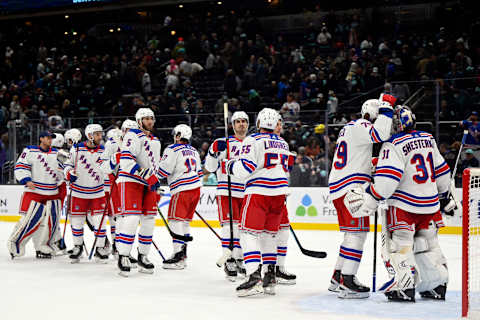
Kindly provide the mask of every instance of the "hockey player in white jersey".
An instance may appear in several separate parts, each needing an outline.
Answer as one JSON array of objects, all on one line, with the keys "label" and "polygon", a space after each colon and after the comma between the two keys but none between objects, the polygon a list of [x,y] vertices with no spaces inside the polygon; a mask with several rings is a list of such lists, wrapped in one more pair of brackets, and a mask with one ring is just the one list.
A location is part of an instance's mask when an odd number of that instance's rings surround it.
[{"label": "hockey player in white jersey", "polygon": [[85,129],[85,135],[87,138],[87,142],[79,143],[71,148],[70,157],[65,166],[65,177],[70,183],[70,187],[72,190],[72,195],[70,203],[70,216],[74,247],[72,252],[69,257],[72,263],[78,263],[83,253],[83,245],[84,239],[83,234],[85,221],[89,213],[95,232],[98,239],[96,244],[95,253],[95,258],[97,262],[107,263],[108,253],[103,247],[105,246],[106,230],[104,225],[100,226],[105,207],[104,176],[101,166],[104,147],[100,144],[103,137],[103,130],[100,124],[89,124]]},{"label": "hockey player in white jersey", "polygon": [[[278,233],[276,237],[277,249],[276,274],[276,279],[278,284],[292,285],[296,283],[296,275],[288,272],[286,269],[285,264],[288,248],[288,242],[290,231],[290,224],[288,214],[288,210],[286,204],[282,208],[280,224]],[[274,133],[279,136],[282,134],[283,128],[283,120],[280,115],[280,120],[276,128],[275,127]],[[293,153],[289,155],[288,165],[289,173],[292,169],[295,161],[296,155]]]},{"label": "hockey player in white jersey", "polygon": [[[282,209],[285,204],[286,196],[288,189],[288,160],[290,153],[288,144],[280,137],[273,133],[280,119],[278,112],[269,108],[265,108],[258,115],[256,126],[259,132],[248,137],[244,140],[239,158],[226,161],[226,171],[232,176],[245,180],[245,195],[242,208],[240,227],[240,240],[243,251],[244,259],[247,275],[246,281],[236,288],[237,295],[241,297],[265,293],[274,295],[276,282],[275,267],[277,254],[276,235],[279,229]],[[262,280],[261,271],[261,260],[264,264],[264,275]]]},{"label": "hockey player in white jersey", "polygon": [[[184,124],[179,124],[173,130],[174,144],[170,145],[165,149],[158,168],[159,175],[166,178],[172,195],[169,206],[168,213],[168,219],[170,227],[174,233],[182,235],[190,235],[190,224],[200,198],[201,177],[203,176],[200,157],[198,151],[189,144],[192,135],[192,131],[190,127]],[[181,240],[173,238],[173,253],[171,257],[163,262],[163,269],[183,269],[186,267],[187,249],[187,244]]]},{"label": "hockey player in white jersey", "polygon": [[154,272],[154,265],[148,260],[148,254],[150,250],[159,196],[156,192],[160,185],[159,178],[156,174],[161,155],[161,145],[159,139],[153,135],[155,116],[152,110],[148,108],[139,108],[135,116],[139,129],[129,129],[123,139],[121,150],[119,172],[116,181],[120,194],[121,211],[117,219],[116,245],[119,254],[118,261],[118,266],[120,270],[120,275],[128,277],[131,271],[132,266],[129,258],[139,223],[141,224],[138,234],[138,263],[140,272],[151,274]]},{"label": "hockey player in white jersey", "polygon": [[[73,147],[76,143],[80,142],[82,138],[82,134],[80,130],[75,128],[71,129],[70,129],[65,132],[65,143],[67,144],[67,148],[69,149]],[[67,154],[66,159],[68,159],[69,155],[68,156]]]},{"label": "hockey player in white jersey", "polygon": [[[218,183],[217,188],[217,201],[219,217],[219,221],[222,229],[222,248],[224,253],[229,250],[230,233],[228,188],[227,177],[224,167],[221,166],[222,161],[227,158],[226,148],[227,146],[225,138],[219,138],[214,141],[210,147],[207,155],[205,159],[205,168],[210,172],[216,173]],[[232,257],[225,262],[224,269],[227,279],[235,281],[237,274],[241,276],[245,276],[245,271],[240,243],[238,226],[240,219],[241,206],[243,201],[244,181],[232,176],[231,186],[232,206],[233,234],[233,240],[234,248],[232,253]],[[247,114],[242,111],[237,111],[232,115],[231,121],[235,135],[228,137],[229,141],[229,154],[232,159],[240,157],[242,143],[246,136],[249,124],[249,119]]]},{"label": "hockey player in white jersey", "polygon": [[338,138],[332,166],[329,177],[329,184],[330,196],[336,209],[339,223],[340,231],[344,233],[344,239],[340,247],[339,253],[329,288],[330,291],[338,292],[340,298],[368,298],[370,289],[358,281],[356,276],[362,256],[363,249],[370,223],[368,217],[354,218],[344,203],[345,195],[350,188],[361,186],[370,181],[371,173],[371,161],[373,144],[388,140],[391,134],[393,111],[392,107],[395,102],[395,97],[383,94],[379,100],[375,99],[367,100],[362,106],[361,113],[363,118],[347,123],[340,132]]},{"label": "hockey player in white jersey", "polygon": [[115,179],[117,158],[119,159],[123,134],[120,129],[115,128],[109,130],[107,133],[107,140],[104,145],[105,149],[102,155],[102,170],[104,173],[104,187],[107,209],[108,219],[109,219],[112,243],[112,254],[115,255],[117,254],[115,242],[116,224],[116,214],[120,213],[120,197],[116,186]]},{"label": "hockey player in white jersey", "polygon": [[387,223],[392,245],[388,249],[385,264],[392,277],[381,289],[391,301],[415,301],[415,288],[426,298],[445,299],[446,284],[448,280],[446,260],[438,244],[437,229],[444,226],[440,210],[447,212],[453,210],[454,206],[441,208],[439,198],[446,197],[450,184],[450,169],[441,155],[431,134],[415,130],[415,116],[407,106],[400,106],[397,110],[394,126],[396,133],[381,148],[374,178],[374,183],[369,185],[364,193],[360,190],[353,191],[350,195],[363,203],[354,216],[367,216],[375,213],[378,201],[386,199],[388,204]]},{"label": "hockey player in white jersey", "polygon": [[32,236],[37,258],[51,258],[53,251],[52,246],[54,241],[55,235],[58,231],[58,226],[59,210],[61,210],[61,202],[59,196],[59,186],[63,181],[63,174],[57,156],[57,150],[51,147],[52,139],[52,135],[49,131],[40,133],[40,144],[37,146],[29,146],[24,149],[18,159],[15,166],[15,176],[19,183],[24,185],[25,189],[21,199],[20,210],[21,219],[15,226],[13,231],[7,242],[7,246],[12,258],[24,255],[26,244]]}]

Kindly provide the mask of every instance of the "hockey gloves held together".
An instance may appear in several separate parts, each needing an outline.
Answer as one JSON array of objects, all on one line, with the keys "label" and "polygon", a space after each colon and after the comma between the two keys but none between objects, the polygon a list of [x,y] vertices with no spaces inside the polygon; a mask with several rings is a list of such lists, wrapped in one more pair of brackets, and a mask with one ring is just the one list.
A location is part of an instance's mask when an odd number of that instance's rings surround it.
[{"label": "hockey gloves held together", "polygon": [[157,190],[160,186],[160,182],[153,169],[147,168],[142,168],[138,170],[137,170],[136,174],[146,181],[148,185],[150,190],[153,191]]}]

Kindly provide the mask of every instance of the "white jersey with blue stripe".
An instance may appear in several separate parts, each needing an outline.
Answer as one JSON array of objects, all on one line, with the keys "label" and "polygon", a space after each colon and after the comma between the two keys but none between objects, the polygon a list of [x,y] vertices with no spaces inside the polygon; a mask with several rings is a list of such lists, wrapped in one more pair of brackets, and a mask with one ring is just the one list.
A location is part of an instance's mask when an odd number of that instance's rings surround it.
[{"label": "white jersey with blue stripe", "polygon": [[370,121],[362,118],[348,123],[342,128],[337,139],[336,148],[329,177],[329,185],[330,195],[332,200],[342,197],[350,189],[361,186],[371,180],[371,171],[372,167],[371,162],[373,144],[382,142],[388,140],[391,134],[392,120],[393,113],[390,108],[383,111],[381,107],[380,113],[373,125]]},{"label": "white jersey with blue stripe", "polygon": [[120,151],[120,146],[116,141],[111,138],[110,137],[104,145],[105,149],[102,155],[102,169],[105,174],[104,179],[104,184],[105,192],[110,192],[112,182],[109,178],[109,174],[111,174],[115,171],[116,163],[115,154]]},{"label": "white jersey with blue stripe", "polygon": [[289,157],[290,153],[288,144],[284,139],[273,133],[257,133],[247,137],[243,142],[239,157],[230,166],[230,174],[239,179],[245,181],[245,194],[257,194],[271,196],[288,194],[288,185]]},{"label": "white jersey with blue stripe", "polygon": [[[226,150],[219,153],[218,157],[214,157],[209,154],[213,154],[212,144],[207,155],[205,159],[205,168],[210,172],[215,172],[217,179],[218,183],[217,188],[217,195],[228,196],[228,186],[227,175],[225,169],[221,165],[222,160],[226,159],[227,154]],[[243,198],[244,190],[245,185],[244,184],[245,180],[232,176],[231,179],[231,191],[232,197]],[[234,136],[230,136],[229,139],[230,159],[236,159],[240,157],[240,153],[242,146],[243,141],[238,139]],[[225,138],[216,139],[225,141]]]},{"label": "white jersey with blue stripe", "polygon": [[201,166],[200,156],[197,150],[189,144],[172,144],[165,149],[158,168],[158,175],[167,179],[171,194],[175,194],[183,191],[195,189],[202,186],[202,182],[203,172]]},{"label": "white jersey with blue stripe", "polygon": [[387,199],[388,204],[412,213],[421,214],[430,214],[439,211],[439,196],[447,192],[450,184],[450,169],[438,149],[432,134],[420,131],[413,131],[406,133],[400,133],[393,136],[381,148],[374,178],[374,184],[368,187],[367,191],[378,200]]},{"label": "white jersey with blue stripe", "polygon": [[101,168],[102,160],[102,155],[105,147],[100,145],[94,148],[89,148],[86,143],[80,143],[71,148],[69,158],[65,164],[65,175],[68,176],[69,171],[74,170],[75,163],[76,161],[76,167],[75,169],[77,178],[76,181],[70,184],[72,191],[72,195],[79,198],[88,199],[92,199],[99,198],[104,196],[104,173]]},{"label": "white jersey with blue stripe", "polygon": [[58,187],[63,181],[62,163],[57,158],[57,149],[51,148],[48,150],[43,150],[38,146],[27,146],[17,160],[14,171],[15,177],[19,182],[24,185],[31,180],[35,187],[33,190],[25,187],[25,191],[31,192],[43,195],[53,195],[58,194]]},{"label": "white jersey with blue stripe", "polygon": [[142,168],[148,168],[153,169],[156,173],[158,170],[158,164],[161,158],[161,144],[158,138],[150,134],[148,135],[141,130],[137,129],[130,129],[124,137],[121,148],[119,173],[117,178],[116,183],[127,182],[131,182],[148,185],[146,181],[135,173]]}]

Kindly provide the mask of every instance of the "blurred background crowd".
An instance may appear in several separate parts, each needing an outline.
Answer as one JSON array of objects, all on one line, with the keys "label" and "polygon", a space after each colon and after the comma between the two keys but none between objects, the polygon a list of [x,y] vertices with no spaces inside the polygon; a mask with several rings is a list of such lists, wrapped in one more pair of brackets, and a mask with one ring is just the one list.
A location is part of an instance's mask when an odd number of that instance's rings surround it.
[{"label": "blurred background crowd", "polygon": [[[156,114],[156,132],[166,146],[171,140],[171,127],[183,121],[194,128],[193,145],[199,149],[203,158],[211,141],[223,135],[223,102],[229,102],[229,111],[244,110],[250,115],[250,125],[254,126],[255,114],[264,107],[276,108],[282,115],[285,123],[283,136],[298,155],[292,175],[291,186],[325,186],[338,132],[344,123],[357,118],[363,102],[384,92],[394,94],[400,103],[408,103],[416,114],[420,129],[434,133],[444,156],[453,168],[464,128],[469,130],[468,146],[459,164],[458,175],[466,166],[478,166],[480,134],[477,112],[480,108],[480,19],[461,1],[437,5],[413,1],[368,1],[357,9],[321,5],[319,1],[305,1],[304,6],[283,1],[258,1],[253,7],[231,2],[208,2],[204,5],[179,1],[173,5],[83,14],[69,14],[32,18],[28,15],[14,19],[0,19],[0,169],[6,163],[13,148],[20,148],[32,139],[33,128],[47,128],[57,133],[73,127],[83,128],[87,123],[100,123],[106,129],[116,126],[128,117],[133,118],[138,107],[149,106]],[[428,19],[401,16],[407,6],[433,9]],[[278,23],[289,20],[291,25]]]}]

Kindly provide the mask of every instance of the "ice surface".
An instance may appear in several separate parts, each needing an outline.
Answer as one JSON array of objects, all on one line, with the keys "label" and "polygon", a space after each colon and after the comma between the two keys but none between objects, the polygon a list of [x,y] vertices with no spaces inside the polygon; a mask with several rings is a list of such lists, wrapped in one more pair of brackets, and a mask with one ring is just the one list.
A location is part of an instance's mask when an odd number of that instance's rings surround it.
[{"label": "ice surface", "polygon": [[[224,279],[224,272],[214,264],[221,254],[218,240],[207,228],[192,228],[193,241],[188,248],[187,270],[162,270],[160,257],[153,247],[149,256],[156,266],[154,275],[141,274],[134,270],[130,278],[124,278],[117,275],[116,261],[112,259],[105,265],[96,264],[84,257],[79,264],[70,264],[67,257],[57,257],[52,260],[35,260],[32,242],[28,244],[25,256],[12,261],[6,249],[6,241],[13,227],[13,223],[0,222],[0,320],[35,319],[140,319],[225,319],[290,319],[456,319],[460,318],[461,300],[461,237],[453,235],[440,235],[440,242],[448,261],[450,280],[446,302],[422,300],[417,294],[417,304],[387,302],[383,295],[375,294],[367,300],[341,300],[327,290],[342,236],[341,232],[323,231],[296,231],[306,249],[328,251],[327,259],[315,259],[302,255],[291,236],[286,264],[288,271],[297,274],[297,284],[293,286],[277,286],[277,295],[246,298],[236,298],[235,288],[240,282],[232,283]],[[371,286],[373,234],[369,234],[358,276],[361,282]],[[172,248],[169,236],[164,227],[156,227],[154,237],[164,256],[170,256]],[[378,255],[377,264],[377,287],[388,278]],[[86,241],[89,250],[93,240],[93,235],[85,227]],[[70,226],[68,226],[67,245],[71,246]]]}]

